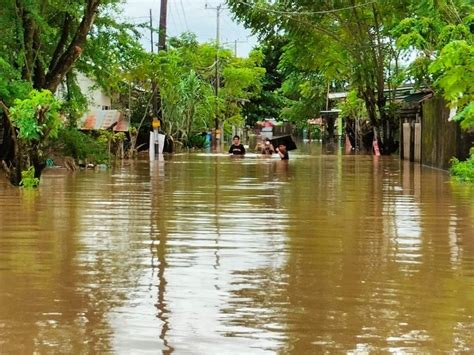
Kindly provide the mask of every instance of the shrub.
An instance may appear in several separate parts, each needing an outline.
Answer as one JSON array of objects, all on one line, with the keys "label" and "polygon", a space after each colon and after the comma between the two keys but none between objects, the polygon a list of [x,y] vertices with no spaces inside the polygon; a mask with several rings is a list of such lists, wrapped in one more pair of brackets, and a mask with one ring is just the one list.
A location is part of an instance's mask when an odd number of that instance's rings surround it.
[{"label": "shrub", "polygon": [[95,139],[92,135],[84,133],[74,128],[67,128],[61,130],[54,145],[55,149],[59,150],[62,155],[72,157],[76,160],[86,160],[87,162],[99,164],[108,162],[107,144],[102,141]]},{"label": "shrub", "polygon": [[207,148],[209,145],[206,139],[206,136],[204,136],[200,134],[196,134],[189,137],[189,138],[186,145],[190,148],[201,149]]},{"label": "shrub", "polygon": [[20,186],[21,186],[28,189],[35,188],[39,185],[40,179],[35,177],[35,170],[33,166],[31,166],[26,170],[21,172],[22,180],[21,178]]},{"label": "shrub", "polygon": [[465,161],[459,161],[456,157],[451,160],[452,164],[450,170],[451,175],[457,180],[461,181],[474,183],[474,148],[472,148],[470,157]]}]

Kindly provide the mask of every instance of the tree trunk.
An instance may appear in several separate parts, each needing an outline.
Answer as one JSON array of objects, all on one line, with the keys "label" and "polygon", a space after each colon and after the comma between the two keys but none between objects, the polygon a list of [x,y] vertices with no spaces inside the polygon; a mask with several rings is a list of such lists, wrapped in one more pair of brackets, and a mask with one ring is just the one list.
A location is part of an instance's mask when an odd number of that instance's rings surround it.
[{"label": "tree trunk", "polygon": [[85,41],[95,19],[98,8],[100,4],[100,0],[88,0],[82,20],[71,42],[65,52],[57,60],[53,59],[57,63],[51,71],[46,75],[44,87],[54,93],[61,82],[66,74],[71,68],[82,52]]},{"label": "tree trunk", "polygon": [[386,104],[386,98],[384,97],[378,100],[377,105],[380,117],[380,149],[382,154],[387,155],[392,154],[396,150],[396,146],[394,142],[394,133],[391,124],[391,118],[388,114],[385,106]]},{"label": "tree trunk", "polygon": [[31,15],[23,6],[20,1],[16,0],[16,4],[20,18],[23,29],[22,35],[23,35],[22,41],[24,53],[24,58],[25,60],[22,73],[22,78],[27,81],[31,81],[33,74],[34,58],[33,41],[35,29],[35,25],[32,19]]}]

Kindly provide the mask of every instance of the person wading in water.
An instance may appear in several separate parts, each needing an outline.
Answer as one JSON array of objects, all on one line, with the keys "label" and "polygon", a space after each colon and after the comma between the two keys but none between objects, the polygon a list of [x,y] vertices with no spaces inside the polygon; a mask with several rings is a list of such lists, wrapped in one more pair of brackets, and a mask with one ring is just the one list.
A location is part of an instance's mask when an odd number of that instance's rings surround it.
[{"label": "person wading in water", "polygon": [[275,150],[269,138],[265,138],[264,143],[261,149],[261,153],[264,155],[272,155],[275,151]]},{"label": "person wading in water", "polygon": [[240,143],[240,137],[237,135],[233,137],[233,143],[230,148],[228,153],[230,154],[237,155],[245,155],[245,150],[244,146]]},{"label": "person wading in water", "polygon": [[283,160],[289,160],[288,150],[287,152],[286,147],[284,144],[280,144],[276,150],[278,153],[282,161]]}]

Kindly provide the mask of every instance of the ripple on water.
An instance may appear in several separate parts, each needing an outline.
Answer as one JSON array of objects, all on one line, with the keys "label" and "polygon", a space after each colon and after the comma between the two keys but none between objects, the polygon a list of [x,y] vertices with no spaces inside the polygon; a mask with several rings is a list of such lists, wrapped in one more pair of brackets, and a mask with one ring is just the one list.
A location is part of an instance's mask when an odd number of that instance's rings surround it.
[{"label": "ripple on water", "polygon": [[0,181],[0,353],[157,353],[240,353],[407,352],[472,352],[474,341],[474,259],[472,194],[448,184],[444,172],[401,163],[395,158],[374,159],[367,156],[327,156],[293,152],[287,165],[274,158],[266,160],[251,156],[242,160],[205,154],[177,155],[169,160],[151,163],[141,161],[100,172],[79,172],[73,175],[45,175],[40,190],[26,195]]}]

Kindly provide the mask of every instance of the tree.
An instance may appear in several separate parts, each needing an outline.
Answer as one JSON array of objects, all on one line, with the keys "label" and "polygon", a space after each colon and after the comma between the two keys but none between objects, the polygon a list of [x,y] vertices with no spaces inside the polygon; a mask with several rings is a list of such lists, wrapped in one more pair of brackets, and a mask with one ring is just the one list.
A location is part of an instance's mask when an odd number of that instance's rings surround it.
[{"label": "tree", "polygon": [[60,117],[60,103],[49,90],[38,91],[33,89],[26,100],[16,99],[10,110],[12,124],[16,127],[18,133],[12,136],[15,144],[14,165],[20,167],[20,169],[11,170],[11,174],[19,174],[19,176],[11,176],[13,181],[21,181],[22,173],[33,168],[34,170],[34,178],[39,179],[42,171],[45,165],[43,155],[44,149],[48,139],[57,137],[58,131],[62,124]]},{"label": "tree", "polygon": [[[438,92],[441,93],[451,108],[457,108],[457,113],[454,119],[460,122],[461,128],[468,130],[474,128],[474,74],[473,70],[474,66],[474,6],[471,2],[463,0],[449,1],[440,1],[436,4],[432,1],[424,0],[414,5],[412,15],[402,21],[394,28],[393,33],[397,40],[397,45],[404,50],[417,52],[418,56],[410,65],[412,76],[416,82],[431,86]],[[471,156],[466,162],[460,162],[454,157],[451,172],[459,180],[474,181],[474,150],[471,146]]]},{"label": "tree", "polygon": [[469,120],[474,120],[471,116],[473,111],[474,91],[472,84],[474,77],[472,71],[474,64],[474,5],[464,0],[434,2],[429,0],[425,0],[412,4],[411,16],[404,19],[394,28],[392,32],[396,39],[396,43],[402,50],[414,52],[418,55],[410,65],[409,72],[418,85],[422,84],[435,87],[440,91],[452,107],[460,108],[457,119],[462,120],[466,119],[463,125],[466,129],[471,125]]},{"label": "tree", "polygon": [[275,1],[251,1],[227,0],[237,18],[241,20],[249,27],[264,36],[283,31],[290,37],[292,51],[298,53],[298,62],[313,66],[313,71],[319,71],[330,81],[337,79],[347,80],[364,100],[369,118],[379,139],[384,152],[389,153],[395,148],[393,142],[393,119],[386,108],[388,98],[385,91],[387,80],[387,68],[398,61],[399,54],[390,36],[390,30],[404,15],[409,1],[384,0],[375,2],[341,1],[308,1],[300,0],[289,2],[281,0]]},{"label": "tree", "polygon": [[449,102],[451,107],[460,110],[455,119],[461,122],[461,127],[465,129],[474,128],[474,72],[472,68],[474,68],[474,34],[470,41],[466,40],[460,40],[451,42],[443,47],[438,58],[429,67],[430,70],[437,78],[434,84],[441,89],[444,97]]},{"label": "tree", "polygon": [[[70,0],[66,7],[63,1],[52,0],[46,3],[38,0],[30,1],[18,0],[14,1],[0,0],[0,6],[2,13],[0,17],[0,24],[2,32],[3,49],[0,53],[0,82],[5,81],[7,77],[14,78],[1,92],[4,96],[0,97],[2,103],[4,124],[11,133],[7,146],[8,150],[15,152],[15,159],[8,162],[12,184],[18,184],[22,169],[29,168],[21,163],[24,159],[18,158],[26,153],[30,155],[26,162],[32,162],[37,158],[24,151],[25,147],[19,144],[19,137],[23,135],[20,127],[15,126],[15,122],[10,120],[8,107],[12,104],[12,97],[25,98],[25,91],[19,88],[29,86],[39,90],[46,89],[53,93],[71,70],[83,51],[88,36],[100,9],[118,3],[118,0]],[[35,174],[39,177],[41,173],[41,163],[36,168]],[[49,102],[45,102],[42,106],[47,106]],[[36,99],[47,99],[43,96]],[[39,112],[35,117],[39,120]],[[30,94],[35,96],[35,91]]]},{"label": "tree", "polygon": [[83,51],[87,36],[91,29],[100,7],[112,4],[118,0],[90,0],[84,1],[74,0],[69,2],[68,6],[64,6],[64,1],[51,1],[46,5],[41,1],[9,1],[3,0],[1,5],[3,10],[2,15],[2,27],[11,29],[6,32],[5,43],[10,52],[2,54],[7,57],[7,61],[13,66],[21,71],[23,80],[33,83],[35,89],[47,89],[54,92],[80,56]]},{"label": "tree", "polygon": [[281,112],[285,104],[285,98],[280,90],[285,77],[279,69],[280,59],[283,52],[283,48],[288,42],[285,36],[275,36],[266,39],[258,48],[262,52],[263,60],[261,65],[265,70],[265,74],[262,80],[262,87],[260,92],[253,97],[244,105],[242,114],[246,119],[246,124],[252,125],[265,118],[273,118],[277,119],[281,117]]},{"label": "tree", "polygon": [[162,127],[163,131],[174,139],[186,145],[194,133],[209,129],[214,126],[214,118],[217,113],[220,126],[231,123],[242,125],[244,121],[241,112],[243,105],[255,94],[259,92],[265,70],[259,66],[263,57],[259,51],[252,52],[248,58],[236,58],[231,51],[219,48],[219,74],[221,78],[218,98],[216,97],[213,88],[215,84],[215,59],[216,49],[214,44],[210,43],[198,44],[194,35],[185,34],[180,37],[170,39],[167,51],[160,51],[153,59],[154,70],[157,74],[155,79],[160,90],[162,117],[163,122]]},{"label": "tree", "polygon": [[406,54],[411,56],[415,55],[415,59],[410,63],[407,69],[408,77],[418,86],[431,87],[436,79],[429,68],[432,63],[438,56],[441,49],[452,41],[465,40],[471,35],[470,24],[473,20],[472,13],[474,9],[473,5],[464,0],[448,1],[441,1],[424,0],[411,3],[406,17],[404,18],[392,29],[391,34],[396,41],[396,45]]}]

